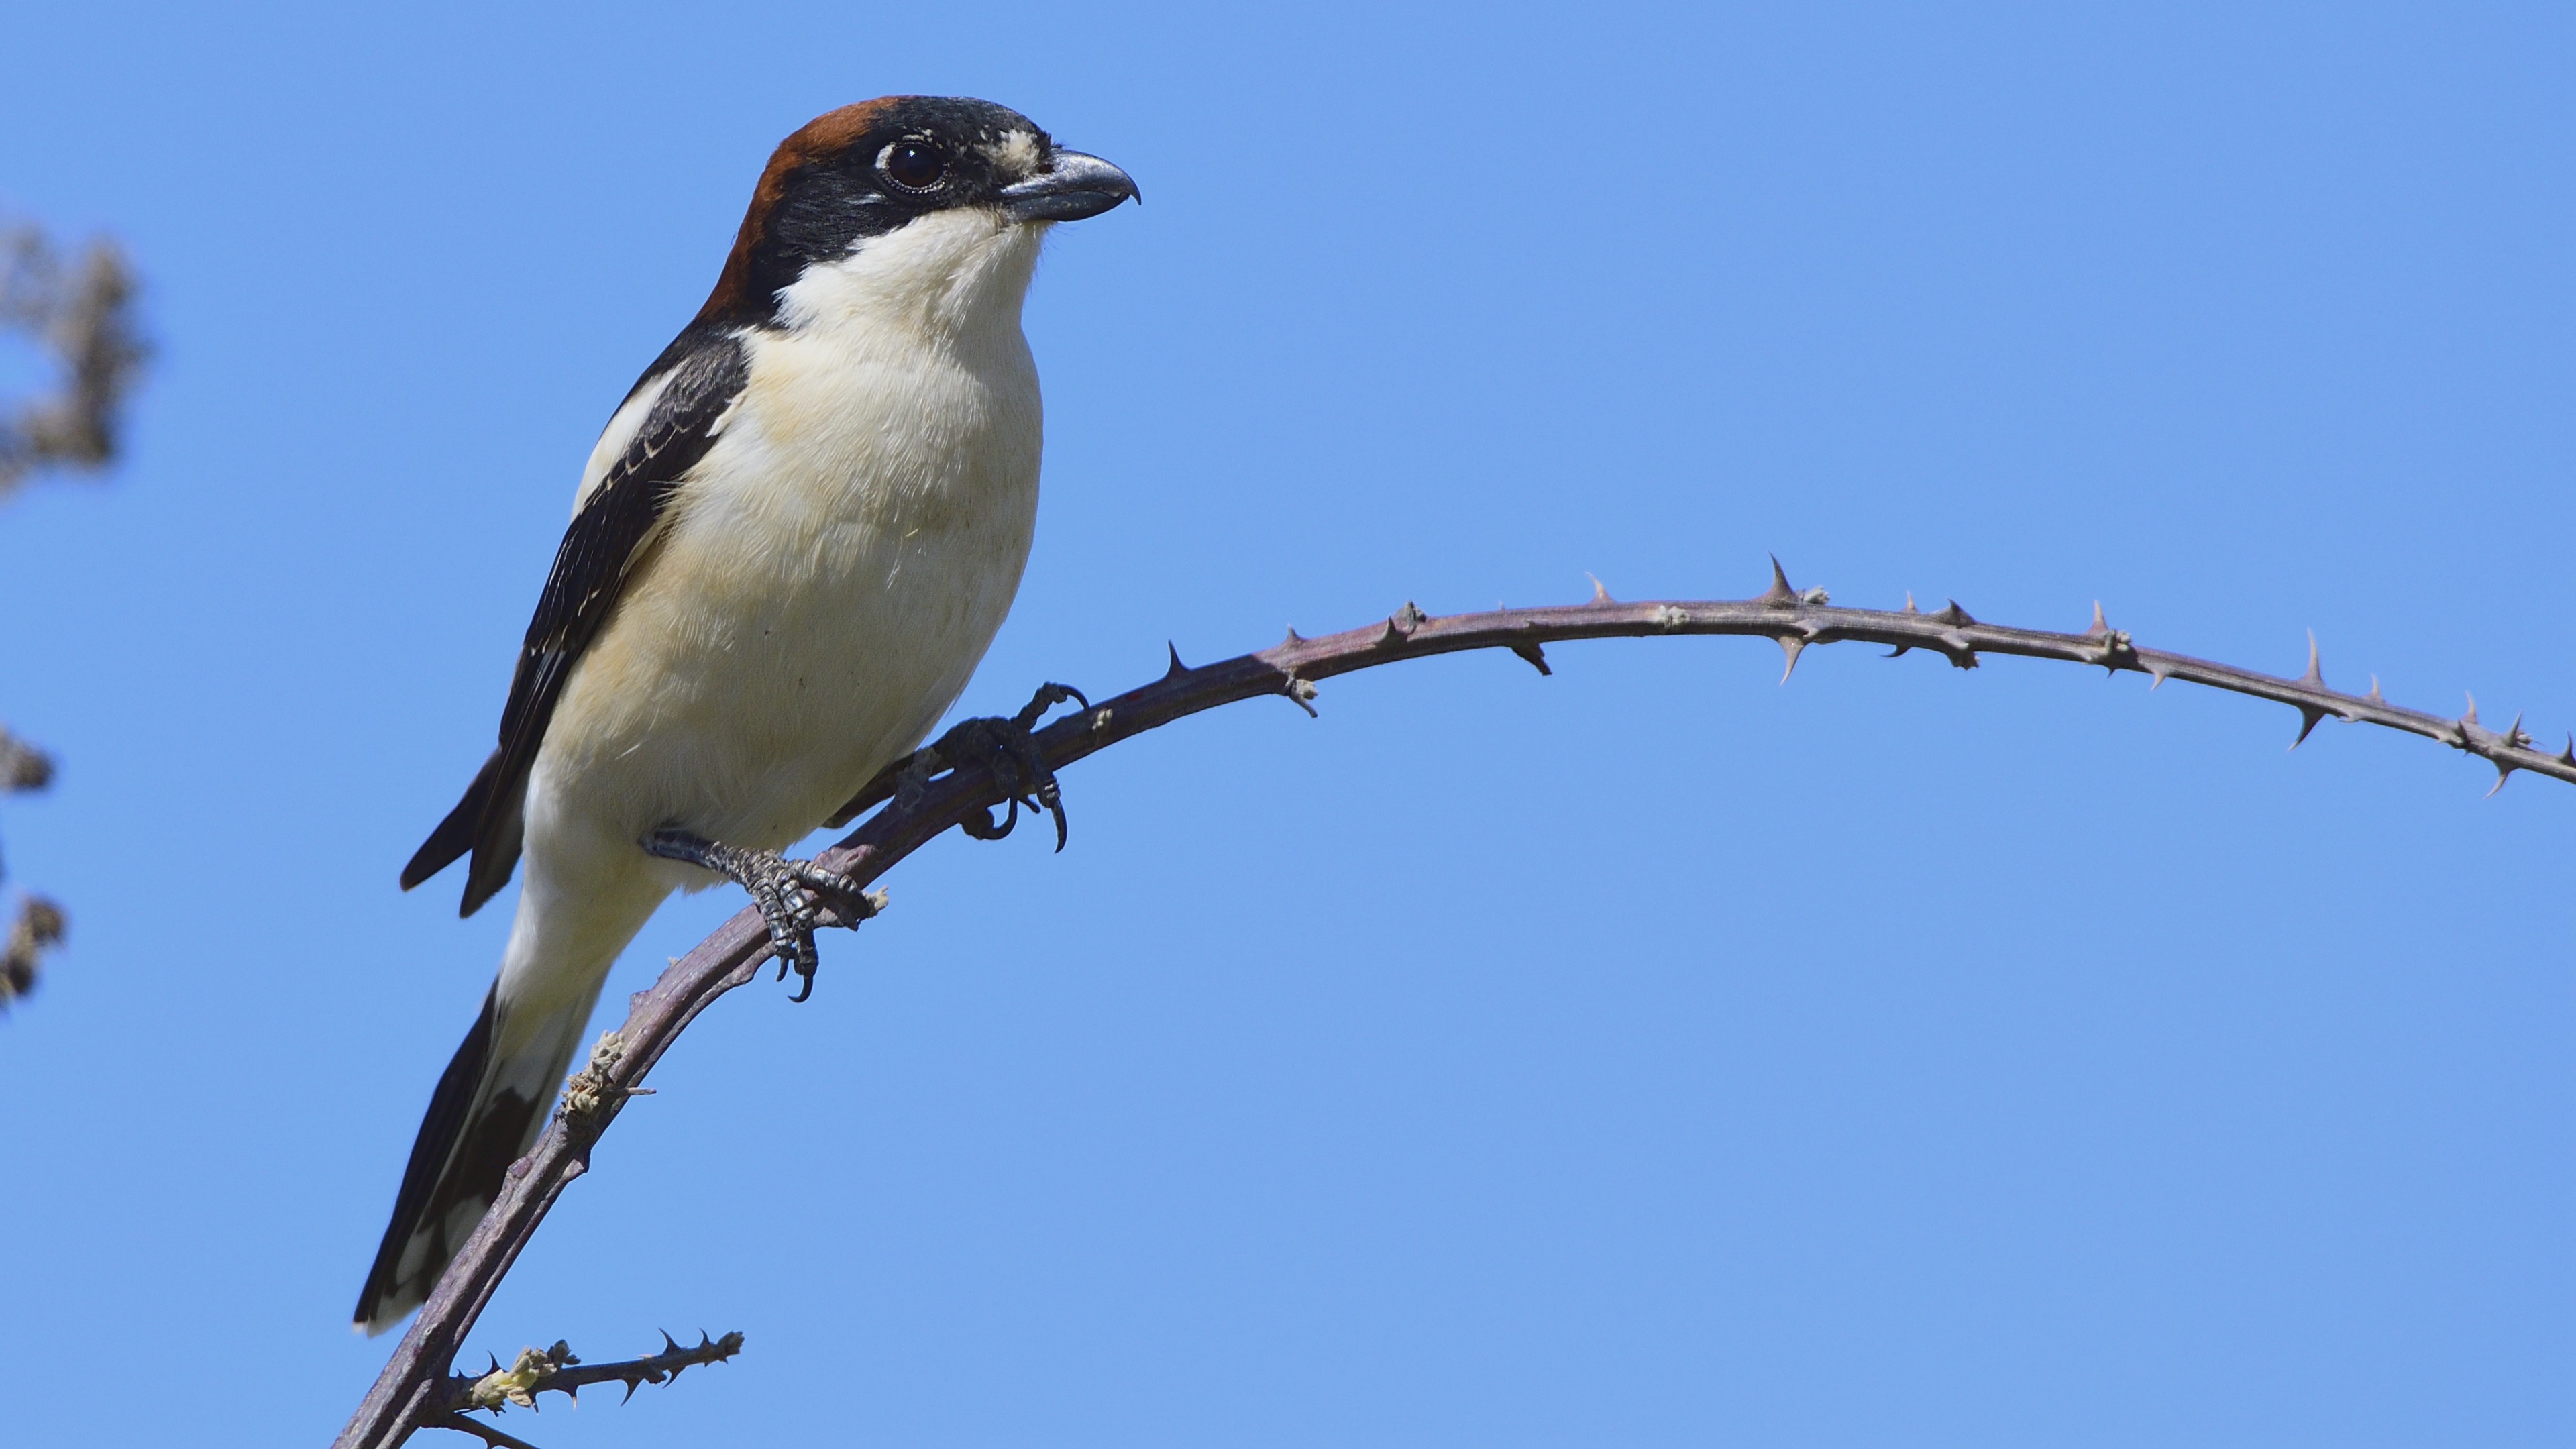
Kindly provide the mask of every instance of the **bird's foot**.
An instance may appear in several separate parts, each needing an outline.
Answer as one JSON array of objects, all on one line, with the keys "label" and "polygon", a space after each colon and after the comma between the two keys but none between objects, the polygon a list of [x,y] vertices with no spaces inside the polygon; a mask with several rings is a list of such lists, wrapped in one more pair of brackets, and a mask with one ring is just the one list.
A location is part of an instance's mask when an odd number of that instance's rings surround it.
[{"label": "bird's foot", "polygon": [[725,876],[747,890],[769,930],[771,947],[780,964],[780,980],[792,968],[802,980],[793,1000],[802,1001],[810,996],[819,960],[814,933],[819,926],[855,927],[884,907],[884,895],[866,891],[857,882],[805,860],[789,860],[775,852],[738,849],[679,829],[663,829],[641,842],[648,855],[689,863]]},{"label": "bird's foot", "polygon": [[1002,792],[1007,814],[997,823],[987,809],[960,822],[961,829],[978,840],[997,840],[1011,833],[1023,803],[1034,813],[1042,810],[1052,818],[1059,852],[1067,842],[1068,824],[1056,778],[1033,740],[1036,725],[1049,709],[1070,701],[1088,709],[1089,701],[1078,689],[1051,682],[1043,685],[1019,714],[1009,718],[981,717],[964,720],[898,766],[892,797],[902,809],[916,805],[933,774],[980,763],[990,770]]}]

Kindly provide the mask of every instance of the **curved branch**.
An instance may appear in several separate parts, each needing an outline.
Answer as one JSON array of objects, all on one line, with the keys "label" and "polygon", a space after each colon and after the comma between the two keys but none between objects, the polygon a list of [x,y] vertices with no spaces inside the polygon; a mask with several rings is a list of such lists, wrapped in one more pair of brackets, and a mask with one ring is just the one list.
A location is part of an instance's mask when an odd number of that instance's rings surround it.
[{"label": "curved branch", "polygon": [[[1787,657],[1784,681],[1806,647],[1853,640],[1940,653],[1958,668],[1973,668],[1988,653],[2067,662],[2195,683],[2284,704],[2301,713],[2300,741],[2324,717],[2403,730],[2481,757],[2498,769],[2498,785],[2516,769],[2576,783],[2576,737],[2557,755],[2535,749],[2517,721],[2500,732],[2481,725],[2473,702],[2458,720],[2390,705],[2376,690],[2359,696],[2325,686],[2312,642],[2308,672],[2294,680],[2140,646],[2101,617],[2079,634],[1980,623],[1954,602],[1933,613],[1832,608],[1822,590],[1794,590],[1774,559],[1771,588],[1752,600],[1621,603],[1599,588],[1586,604],[1430,617],[1411,604],[1378,624],[1310,640],[1295,634],[1268,650],[1190,668],[1176,654],[1162,679],[1059,719],[1037,732],[1032,743],[1049,768],[1059,770],[1117,742],[1220,705],[1282,695],[1311,711],[1316,681],[1364,669],[1464,650],[1507,649],[1547,674],[1543,645],[1567,640],[1695,634],[1762,636],[1776,641]],[[769,934],[756,910],[744,909],[667,969],[651,988],[634,995],[625,1025],[605,1038],[570,1100],[530,1154],[513,1165],[503,1193],[450,1264],[337,1445],[342,1449],[391,1449],[444,1408],[449,1362],[500,1281],[563,1189],[587,1170],[589,1149],[687,1024],[723,993],[748,982],[770,956]],[[935,836],[1004,802],[1002,788],[981,763],[954,769],[900,795],[901,762],[881,774],[835,818],[887,804],[816,861],[866,886]]]}]

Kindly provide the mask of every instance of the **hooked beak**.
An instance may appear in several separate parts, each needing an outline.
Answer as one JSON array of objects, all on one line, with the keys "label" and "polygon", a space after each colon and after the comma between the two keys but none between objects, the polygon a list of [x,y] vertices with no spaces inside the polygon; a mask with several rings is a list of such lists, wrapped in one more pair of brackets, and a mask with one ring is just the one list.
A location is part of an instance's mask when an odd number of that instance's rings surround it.
[{"label": "hooked beak", "polygon": [[1094,155],[1059,149],[1052,153],[1049,170],[1028,180],[1003,188],[999,193],[1004,214],[1015,222],[1056,222],[1080,220],[1106,212],[1123,201],[1142,198],[1133,180],[1120,168]]}]

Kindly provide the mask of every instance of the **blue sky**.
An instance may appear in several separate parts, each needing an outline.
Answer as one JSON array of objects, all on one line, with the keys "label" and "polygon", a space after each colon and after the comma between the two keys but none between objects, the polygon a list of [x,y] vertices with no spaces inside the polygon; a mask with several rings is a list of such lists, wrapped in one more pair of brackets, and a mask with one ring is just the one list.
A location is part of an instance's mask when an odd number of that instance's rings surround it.
[{"label": "blue sky", "polygon": [[[0,514],[0,718],[62,756],[58,788],[0,811],[12,878],[69,904],[74,945],[0,1035],[11,1247],[0,1285],[13,1440],[80,1443],[319,1443],[383,1361],[343,1326],[428,1091],[490,978],[508,902],[460,924],[451,880],[401,895],[395,871],[479,763],[579,465],[610,406],[705,294],[767,147],[814,112],[894,90],[982,94],[1131,169],[1149,202],[1063,231],[1028,309],[1051,423],[1037,558],[964,708],[1007,710],[1044,677],[1115,692],[1159,670],[1385,614],[1579,598],[1749,595],[1770,552],[1853,605],[1956,597],[1983,619],[2080,628],[2096,598],[2143,642],[2294,674],[2315,628],[2330,680],[2557,735],[2575,722],[2575,213],[2568,15],[2550,7],[1206,7],[186,8],[89,3],[13,15],[0,112],[0,203],[132,246],[162,353],[115,480],[41,487]],[[1812,650],[1785,689],[1767,644],[1663,639],[1558,649],[1550,680],[1507,657],[1450,659],[1327,685],[1320,720],[1258,702],[1126,745],[1070,774],[1071,849],[946,839],[892,875],[893,910],[827,951],[813,1002],[764,986],[726,999],[670,1056],[483,1318],[477,1354],[565,1337],[592,1359],[651,1348],[656,1327],[746,1332],[737,1364],[508,1425],[542,1444],[2539,1444],[2576,1438],[2576,1018],[2565,874],[2576,795],[2409,739],[2329,725],[2294,755],[2285,709],[2056,667]],[[738,904],[713,893],[668,907],[620,965],[614,1001]]]}]

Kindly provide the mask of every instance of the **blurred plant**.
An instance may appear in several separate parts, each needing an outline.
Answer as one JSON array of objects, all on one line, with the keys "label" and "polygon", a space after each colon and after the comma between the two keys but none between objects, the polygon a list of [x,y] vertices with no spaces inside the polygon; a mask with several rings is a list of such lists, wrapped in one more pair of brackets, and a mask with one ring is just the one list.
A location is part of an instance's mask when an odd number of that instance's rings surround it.
[{"label": "blurred plant", "polygon": [[[0,1011],[33,988],[44,952],[62,939],[67,922],[60,906],[42,896],[30,896],[22,902],[15,923],[0,941]],[[42,791],[52,780],[54,765],[46,754],[0,727],[0,794]],[[5,864],[0,864],[0,880],[5,880]]]},{"label": "blurred plant", "polygon": [[[0,402],[0,501],[43,469],[101,472],[117,459],[125,404],[150,353],[133,320],[137,282],[119,246],[93,239],[69,265],[41,228],[22,224],[0,228],[0,335],[20,334],[54,362],[58,380],[53,390],[13,404]],[[56,902],[32,893],[21,900],[13,923],[0,941],[0,1010],[34,988],[45,952],[64,940],[68,918]],[[0,726],[0,794],[45,789],[55,772],[52,758]]]},{"label": "blurred plant", "polygon": [[0,498],[8,495],[35,473],[48,467],[98,473],[117,456],[124,405],[150,352],[133,322],[136,281],[121,249],[108,240],[92,240],[69,266],[41,229],[23,224],[0,229],[0,333],[23,334],[56,361],[60,378],[54,390],[0,412]]},{"label": "blurred plant", "polygon": [[58,905],[46,897],[32,895],[23,900],[19,915],[0,950],[0,1011],[33,989],[43,954],[62,940],[68,920]]}]

